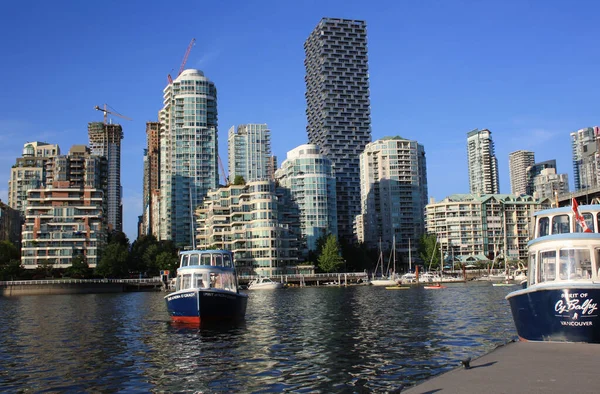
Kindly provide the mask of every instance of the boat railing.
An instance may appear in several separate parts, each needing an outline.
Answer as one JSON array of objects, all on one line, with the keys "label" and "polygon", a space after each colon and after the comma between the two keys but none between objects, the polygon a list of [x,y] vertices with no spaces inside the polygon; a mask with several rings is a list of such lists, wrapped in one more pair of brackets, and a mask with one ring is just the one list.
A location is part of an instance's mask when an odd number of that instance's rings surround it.
[{"label": "boat railing", "polygon": [[152,284],[161,282],[160,276],[155,278],[133,279],[60,279],[38,280],[26,280],[4,281],[0,281],[0,285],[8,285],[12,286],[19,285],[36,285],[59,284],[67,284],[100,283],[125,284]]}]

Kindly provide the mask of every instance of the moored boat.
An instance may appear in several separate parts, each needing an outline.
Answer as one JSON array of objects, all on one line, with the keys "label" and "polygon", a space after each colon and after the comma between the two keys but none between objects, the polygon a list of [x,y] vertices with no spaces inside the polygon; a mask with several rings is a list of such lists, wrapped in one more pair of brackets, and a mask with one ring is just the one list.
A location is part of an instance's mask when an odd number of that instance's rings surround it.
[{"label": "moored boat", "polygon": [[575,200],[572,207],[558,208],[541,211],[535,214],[535,225],[533,238],[528,244],[529,265],[528,270],[528,278],[524,288],[507,294],[519,339],[529,341],[581,342],[600,343],[600,322],[598,304],[600,297],[600,236],[597,226],[600,215],[600,205],[591,205],[578,207]]},{"label": "moored boat", "polygon": [[174,322],[201,324],[228,320],[233,321],[242,320],[245,316],[248,296],[238,291],[238,282],[232,252],[224,250],[193,250],[180,252],[176,281],[175,291],[165,296],[168,312]]},{"label": "moored boat", "polygon": [[284,287],[284,283],[280,282],[273,281],[273,280],[267,277],[260,276],[252,281],[248,284],[248,290],[271,289],[279,289]]}]

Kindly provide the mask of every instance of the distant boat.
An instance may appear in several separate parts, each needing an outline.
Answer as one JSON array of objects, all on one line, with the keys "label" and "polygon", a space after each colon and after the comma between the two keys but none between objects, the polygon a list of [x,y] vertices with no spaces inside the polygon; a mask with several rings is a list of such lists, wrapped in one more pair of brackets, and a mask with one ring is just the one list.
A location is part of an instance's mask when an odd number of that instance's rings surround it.
[{"label": "distant boat", "polygon": [[274,281],[267,277],[260,276],[252,281],[248,284],[247,290],[258,290],[262,289],[264,290],[275,289],[279,289],[284,287],[284,283]]},{"label": "distant boat", "polygon": [[430,285],[426,285],[425,284],[424,289],[443,289],[447,287],[445,286],[444,286],[438,283],[438,284]]},{"label": "distant boat", "polygon": [[401,286],[398,285],[394,286],[386,286],[385,289],[390,290],[405,290],[410,289],[410,286]]},{"label": "distant boat", "polygon": [[390,264],[388,261],[388,266],[386,271],[390,275],[387,277],[384,276],[383,267],[384,262],[383,259],[383,253],[381,249],[381,241],[380,244],[380,253],[378,261],[375,270],[375,276],[377,273],[378,267],[381,266],[381,277],[374,277],[370,280],[370,284],[376,286],[393,286],[397,285],[397,281],[395,278],[395,264],[396,260],[395,251],[395,235],[392,248],[392,257],[389,259],[393,261],[393,268],[390,274]]},{"label": "distant boat", "polygon": [[173,322],[200,324],[218,322],[228,320],[242,320],[245,316],[248,296],[239,292],[238,283],[232,252],[224,250],[193,250],[180,252],[177,273],[175,291],[165,296],[168,312]]}]

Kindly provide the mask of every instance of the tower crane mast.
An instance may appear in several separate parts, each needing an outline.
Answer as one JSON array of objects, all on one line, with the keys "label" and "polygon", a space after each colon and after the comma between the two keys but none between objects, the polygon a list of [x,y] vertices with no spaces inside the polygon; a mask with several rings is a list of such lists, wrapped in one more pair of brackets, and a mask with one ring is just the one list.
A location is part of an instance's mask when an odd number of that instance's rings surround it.
[{"label": "tower crane mast", "polygon": [[97,106],[94,107],[95,110],[102,111],[103,113],[103,120],[104,124],[107,124],[107,118],[108,114],[112,115],[117,116],[126,120],[132,120],[132,119],[117,112],[113,109],[113,111],[110,111],[107,109],[108,105],[103,103],[103,107]]}]

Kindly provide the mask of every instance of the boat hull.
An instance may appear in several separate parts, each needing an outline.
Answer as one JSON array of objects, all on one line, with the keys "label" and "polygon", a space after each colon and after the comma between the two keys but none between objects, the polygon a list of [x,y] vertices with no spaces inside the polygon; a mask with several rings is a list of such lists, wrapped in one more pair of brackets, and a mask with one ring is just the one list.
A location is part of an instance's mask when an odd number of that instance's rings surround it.
[{"label": "boat hull", "polygon": [[189,290],[176,292],[165,297],[168,312],[173,322],[199,324],[230,320],[231,321],[236,321],[244,319],[246,311],[248,297],[244,294],[230,292],[198,289],[191,289]]},{"label": "boat hull", "polygon": [[598,306],[598,300],[600,300],[600,285],[591,287],[585,286],[559,286],[548,289],[538,289],[532,288],[515,291],[507,296],[519,338],[526,341],[579,342],[600,343],[600,320]]}]

